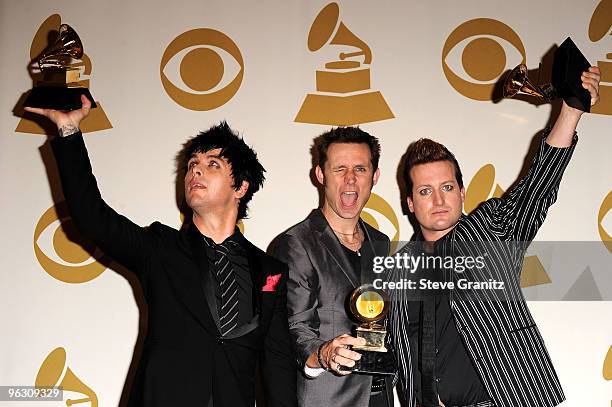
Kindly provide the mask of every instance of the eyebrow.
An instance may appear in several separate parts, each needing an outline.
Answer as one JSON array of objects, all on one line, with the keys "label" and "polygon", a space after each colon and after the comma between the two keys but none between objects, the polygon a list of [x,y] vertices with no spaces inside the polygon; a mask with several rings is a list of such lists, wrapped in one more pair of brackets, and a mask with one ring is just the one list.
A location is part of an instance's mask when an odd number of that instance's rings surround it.
[{"label": "eyebrow", "polygon": [[[447,180],[440,183],[441,184],[454,183],[458,183],[456,182],[458,181],[450,179],[452,180]],[[414,185],[418,188],[428,186],[426,187],[430,187],[433,185],[429,184],[420,184],[418,185]]]}]

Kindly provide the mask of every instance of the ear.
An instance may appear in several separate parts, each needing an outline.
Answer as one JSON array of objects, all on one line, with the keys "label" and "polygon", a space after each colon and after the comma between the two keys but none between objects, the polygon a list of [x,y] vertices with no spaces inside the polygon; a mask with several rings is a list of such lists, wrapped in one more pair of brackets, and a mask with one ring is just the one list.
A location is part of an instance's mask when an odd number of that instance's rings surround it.
[{"label": "ear", "polygon": [[249,183],[248,181],[242,181],[242,183],[239,188],[238,187],[235,191],[234,196],[236,199],[241,199],[246,193],[248,191]]},{"label": "ear", "polygon": [[325,185],[325,179],[323,171],[320,166],[317,165],[315,169],[315,174],[318,181],[321,185]]},{"label": "ear", "polygon": [[461,197],[461,201],[463,205],[465,198],[465,189],[463,186],[460,191]]},{"label": "ear", "polygon": [[411,197],[407,197],[407,202],[409,210],[412,213],[414,213],[414,205],[413,201]]},{"label": "ear", "polygon": [[373,176],[373,182],[372,184],[373,186],[376,185],[379,179],[380,175],[380,167],[379,169],[378,167]]}]

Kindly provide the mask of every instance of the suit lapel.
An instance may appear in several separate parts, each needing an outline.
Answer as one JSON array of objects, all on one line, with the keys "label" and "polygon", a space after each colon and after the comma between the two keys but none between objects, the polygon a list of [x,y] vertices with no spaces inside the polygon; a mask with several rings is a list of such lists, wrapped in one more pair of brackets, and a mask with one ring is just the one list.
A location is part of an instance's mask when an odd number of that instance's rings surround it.
[{"label": "suit lapel", "polygon": [[170,277],[180,294],[180,298],[198,321],[212,333],[215,335],[219,334],[217,308],[215,302],[215,296],[208,265],[208,261],[205,256],[201,235],[192,224],[186,232],[186,238],[190,246],[193,259],[198,269],[187,268],[175,273],[169,273]]},{"label": "suit lapel", "polygon": [[354,273],[350,262],[344,251],[343,247],[335,235],[324,216],[321,210],[317,209],[310,215],[310,219],[319,238],[323,246],[337,264],[344,275],[354,287],[357,287],[359,284]]},{"label": "suit lapel", "polygon": [[260,259],[257,253],[257,248],[254,246],[243,236],[242,241],[243,246],[246,251],[249,265],[249,271],[251,276],[252,288],[252,306],[254,311],[253,314],[256,315],[260,313],[262,305],[261,296],[261,288],[263,287],[265,279],[261,265]]}]

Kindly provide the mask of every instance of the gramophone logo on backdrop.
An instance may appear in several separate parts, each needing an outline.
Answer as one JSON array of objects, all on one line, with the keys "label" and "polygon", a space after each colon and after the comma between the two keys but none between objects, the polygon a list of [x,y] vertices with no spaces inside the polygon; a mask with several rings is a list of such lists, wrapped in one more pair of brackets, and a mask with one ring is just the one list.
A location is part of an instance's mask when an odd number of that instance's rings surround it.
[{"label": "gramophone logo on backdrop", "polygon": [[[49,353],[41,365],[35,380],[35,387],[41,388],[46,387],[61,387],[68,406],[89,402],[91,407],[98,407],[98,401],[96,393],[74,374],[72,370],[67,366],[66,362],[67,356],[64,348],[58,347]],[[80,398],[72,398],[73,393],[78,393]]]},{"label": "gramophone logo on backdrop", "polygon": [[[445,42],[442,52],[442,64],[444,73],[451,86],[459,93],[474,100],[487,101],[492,99],[494,87],[499,78],[509,67],[513,67],[521,63],[526,64],[526,54],[524,46],[520,38],[512,28],[497,20],[485,18],[477,18],[463,23],[453,30]],[[462,48],[462,51],[453,51],[455,48]],[[513,53],[507,52],[515,48]],[[471,79],[463,79],[466,75]]]},{"label": "gramophone logo on backdrop", "polygon": [[[495,182],[495,167],[491,164],[486,164],[476,172],[469,184],[465,192],[464,211],[469,214],[483,202],[490,198],[501,198],[505,192],[498,183]],[[551,283],[550,277],[538,257],[534,255],[524,257],[523,269],[521,276],[520,286],[524,288],[532,286]]]},{"label": "gramophone logo on backdrop", "polygon": [[[215,109],[227,103],[237,92],[242,82],[244,74],[244,61],[241,53],[234,41],[222,32],[206,28],[200,28],[185,32],[176,37],[167,47],[162,57],[160,65],[160,75],[163,87],[170,98],[183,107],[194,111],[205,111]],[[228,55],[234,60],[233,67],[224,62],[224,59],[229,60]],[[227,75],[228,71],[235,71],[232,79],[223,80],[225,76],[232,78],[231,74]],[[180,67],[171,67],[179,62],[170,63],[176,59],[180,60]]]},{"label": "gramophone logo on backdrop", "polygon": [[[610,46],[610,41],[612,38],[612,0],[602,0],[596,8],[591,18],[589,26],[589,37],[592,42],[598,42],[606,38],[608,41],[607,45]],[[597,65],[601,71],[601,80],[599,89],[600,95],[600,101],[596,105],[592,107],[591,112],[601,114],[612,115],[612,51],[606,54],[606,60],[598,60]]]},{"label": "gramophone logo on backdrop", "polygon": [[[61,16],[57,14],[53,14],[46,19],[40,26],[35,34],[30,47],[30,60],[35,61],[42,53],[47,48],[56,41],[58,34],[58,30],[61,24]],[[96,101],[97,108],[91,110],[90,115],[81,122],[80,127],[83,133],[93,132],[113,128],[99,101]],[[84,54],[81,61],[70,65],[80,70],[85,79],[79,81],[78,85],[88,88],[90,87],[90,79],[88,79],[92,71],[92,63],[88,55]],[[33,134],[45,134],[44,129],[38,125],[35,121],[27,119],[27,115],[19,121],[15,131],[17,132]],[[35,77],[35,72],[31,74]],[[34,82],[37,79],[33,77]]]},{"label": "gramophone logo on backdrop", "polygon": [[599,210],[598,215],[598,230],[602,241],[610,253],[612,253],[612,236],[607,232],[604,221],[608,216],[612,208],[612,191],[610,191],[605,198],[602,203]]},{"label": "gramophone logo on backdrop", "polygon": [[102,256],[91,242],[86,240],[79,235],[68,214],[68,210],[65,203],[61,202],[48,209],[41,217],[36,226],[34,234],[34,250],[38,262],[47,273],[58,280],[68,283],[83,283],[94,279],[107,268],[97,260],[103,260]]},{"label": "gramophone logo on backdrop", "polygon": [[391,237],[391,253],[395,252],[400,233],[400,227],[398,218],[390,204],[383,198],[375,193],[371,193],[370,197],[365,206],[361,214],[361,219],[369,225]]},{"label": "gramophone logo on backdrop", "polygon": [[372,61],[372,53],[368,45],[349,30],[339,19],[339,7],[337,3],[330,3],[321,10],[311,26],[308,38],[308,49],[313,52],[320,50],[325,45],[347,46],[354,47],[355,51],[348,50],[340,52],[337,60],[325,63],[325,69],[316,71],[316,89],[318,93],[308,93],[296,117],[295,122],[346,126],[395,118],[381,93],[377,91],[372,91],[370,81],[370,65]]}]

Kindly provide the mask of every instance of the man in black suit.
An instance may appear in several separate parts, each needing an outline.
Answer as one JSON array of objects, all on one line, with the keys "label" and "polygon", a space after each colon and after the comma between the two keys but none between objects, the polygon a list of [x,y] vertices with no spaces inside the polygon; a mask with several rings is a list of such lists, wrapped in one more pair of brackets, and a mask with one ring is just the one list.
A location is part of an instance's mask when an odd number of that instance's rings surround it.
[{"label": "man in black suit", "polygon": [[45,115],[58,126],[60,136],[51,142],[58,166],[64,193],[72,218],[80,231],[108,254],[134,272],[140,280],[149,309],[148,331],[130,403],[139,406],[253,406],[255,401],[255,373],[259,361],[262,369],[267,406],[296,406],[296,367],[289,335],[286,305],[287,269],[284,264],[267,255],[246,240],[236,227],[237,220],[245,217],[248,202],[264,182],[263,169],[255,154],[224,122],[189,140],[185,152],[185,200],[193,212],[192,223],[179,231],[156,222],[144,229],[117,213],[103,201],[93,175],[78,123],[89,113],[91,103],[83,96],[81,109],[65,113],[53,110],[26,108],[31,112]]}]

